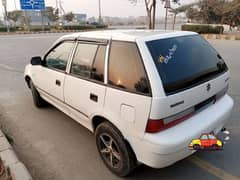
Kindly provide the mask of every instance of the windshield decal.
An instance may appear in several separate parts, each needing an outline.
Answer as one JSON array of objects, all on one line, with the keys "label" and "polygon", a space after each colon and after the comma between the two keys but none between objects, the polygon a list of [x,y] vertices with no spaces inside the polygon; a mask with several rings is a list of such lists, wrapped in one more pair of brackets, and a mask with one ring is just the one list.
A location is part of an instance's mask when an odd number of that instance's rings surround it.
[{"label": "windshield decal", "polygon": [[162,63],[168,64],[168,63],[173,57],[177,49],[178,48],[176,44],[174,44],[173,47],[168,50],[168,56],[167,54],[164,58],[164,56],[160,54],[159,59],[159,63],[163,64]]}]

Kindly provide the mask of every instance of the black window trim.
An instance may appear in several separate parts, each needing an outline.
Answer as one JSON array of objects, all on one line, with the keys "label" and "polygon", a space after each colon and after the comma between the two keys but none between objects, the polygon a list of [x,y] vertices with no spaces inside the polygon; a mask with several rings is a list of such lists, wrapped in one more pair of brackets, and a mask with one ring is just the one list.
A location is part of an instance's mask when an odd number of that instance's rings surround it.
[{"label": "black window trim", "polygon": [[[152,91],[150,81],[144,64],[143,60],[142,55],[139,48],[137,43],[132,41],[113,40],[111,40],[110,43],[110,45],[108,57],[108,61],[107,76],[107,82],[106,86],[110,88],[115,89],[129,93],[134,94],[141,95],[149,97],[152,97]],[[112,46],[112,42],[117,42],[130,43],[136,45],[137,50],[139,54],[140,60],[142,62],[140,62],[143,67],[145,75],[146,75],[148,86],[150,92],[148,94],[135,91],[127,89],[122,88],[109,84],[109,72],[110,58]]]},{"label": "black window trim", "polygon": [[[91,44],[99,46],[97,48],[96,54],[95,52],[94,59],[92,65],[93,67],[93,63],[94,64],[97,53],[100,46],[106,46],[106,48],[108,44],[104,43],[100,43],[102,42],[95,40],[97,41],[95,41],[88,39],[87,41],[80,39],[82,40],[77,39],[79,40],[76,40],[76,47],[74,49],[74,53],[73,51],[72,57],[69,64],[70,68],[69,67],[69,72],[67,72],[67,75],[83,80],[99,84],[100,85],[106,86],[104,79],[105,81],[105,75],[104,78],[103,82],[89,78],[79,75],[71,73],[72,64],[76,53],[77,49],[79,43],[84,44]],[[105,68],[105,63],[106,63],[104,58],[104,70]],[[105,56],[107,55],[106,52],[108,51],[105,51]],[[104,76],[105,74],[105,69],[104,71]]]},{"label": "black window trim", "polygon": [[75,40],[78,42],[81,42],[95,44],[103,45],[107,46],[109,42],[109,40],[105,39],[99,39],[91,38],[83,37],[79,37]]},{"label": "black window trim", "polygon": [[[75,46],[76,40],[74,39],[66,39],[64,40],[63,40],[57,43],[51,48],[47,52],[44,56],[43,60],[42,61],[42,65],[43,67],[48,69],[51,70],[66,74],[67,74],[67,67],[70,60],[71,62],[71,57],[73,52],[75,48]],[[53,67],[49,67],[45,65],[46,61],[46,57],[52,52],[52,50],[59,46],[59,45],[64,43],[67,42],[72,42],[73,44],[73,46],[70,53],[67,61],[67,65],[65,70],[61,70]]]}]

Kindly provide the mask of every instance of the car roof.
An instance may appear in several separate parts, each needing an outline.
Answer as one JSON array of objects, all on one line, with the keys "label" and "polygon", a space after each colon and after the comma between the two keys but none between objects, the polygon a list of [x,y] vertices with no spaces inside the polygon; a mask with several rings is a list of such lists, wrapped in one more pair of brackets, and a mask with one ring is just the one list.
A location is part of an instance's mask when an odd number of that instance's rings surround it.
[{"label": "car roof", "polygon": [[163,38],[167,38],[181,36],[192,35],[196,35],[197,33],[185,31],[178,31],[160,30],[105,30],[101,31],[96,31],[82,32],[66,35],[61,38],[62,40],[65,39],[75,38],[76,39],[86,38],[101,39],[108,39],[124,41],[131,41],[133,42],[137,40],[138,39],[147,40],[145,41],[150,40],[155,38],[159,38],[159,39]]}]

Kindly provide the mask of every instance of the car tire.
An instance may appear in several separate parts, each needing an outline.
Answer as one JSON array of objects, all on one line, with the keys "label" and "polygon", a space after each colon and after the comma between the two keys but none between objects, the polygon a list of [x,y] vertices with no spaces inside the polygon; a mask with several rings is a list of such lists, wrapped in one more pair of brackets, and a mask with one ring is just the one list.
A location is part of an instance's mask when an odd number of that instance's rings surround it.
[{"label": "car tire", "polygon": [[212,147],[213,150],[218,150],[219,148],[220,147],[216,144],[212,145]]},{"label": "car tire", "polygon": [[40,95],[33,83],[34,82],[30,81],[30,86],[32,93],[33,101],[36,107],[41,108],[45,106],[46,106],[47,103],[46,102]]},{"label": "car tire", "polygon": [[194,150],[200,150],[201,149],[200,145],[196,144],[194,144],[193,147]]},{"label": "car tire", "polygon": [[126,142],[121,134],[118,129],[117,129],[111,124],[107,122],[105,122],[100,124],[97,128],[95,133],[97,148],[100,155],[104,163],[110,171],[119,176],[122,177],[128,176],[133,170],[136,166],[136,158],[134,153],[130,147]]}]

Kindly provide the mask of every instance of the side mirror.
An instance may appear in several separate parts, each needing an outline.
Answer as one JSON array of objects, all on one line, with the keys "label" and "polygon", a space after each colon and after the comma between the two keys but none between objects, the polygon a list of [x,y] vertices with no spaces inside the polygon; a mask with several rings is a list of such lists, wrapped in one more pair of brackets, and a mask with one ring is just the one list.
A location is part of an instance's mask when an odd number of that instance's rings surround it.
[{"label": "side mirror", "polygon": [[39,56],[35,56],[37,57],[32,57],[31,61],[31,65],[34,65],[32,66],[37,65],[42,65],[42,58]]}]

